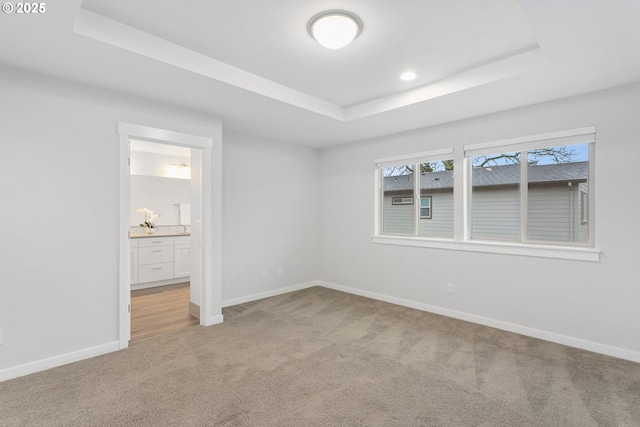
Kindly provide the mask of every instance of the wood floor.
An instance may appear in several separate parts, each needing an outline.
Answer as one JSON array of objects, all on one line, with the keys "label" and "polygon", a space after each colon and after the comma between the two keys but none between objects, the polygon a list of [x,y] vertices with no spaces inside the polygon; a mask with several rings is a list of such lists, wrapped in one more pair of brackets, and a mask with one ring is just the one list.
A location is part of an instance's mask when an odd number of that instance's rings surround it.
[{"label": "wood floor", "polygon": [[190,297],[189,282],[180,284],[131,291],[131,341],[143,339],[178,331],[199,324],[199,320],[189,314],[189,305]]}]

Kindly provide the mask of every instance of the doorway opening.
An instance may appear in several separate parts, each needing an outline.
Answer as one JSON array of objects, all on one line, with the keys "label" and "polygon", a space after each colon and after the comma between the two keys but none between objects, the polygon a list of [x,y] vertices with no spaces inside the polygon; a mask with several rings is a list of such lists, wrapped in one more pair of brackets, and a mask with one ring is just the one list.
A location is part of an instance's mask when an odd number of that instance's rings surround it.
[{"label": "doorway opening", "polygon": [[[199,325],[209,326],[223,321],[221,310],[221,254],[222,250],[221,239],[221,131],[214,137],[204,137],[144,126],[119,122],[120,206],[119,273],[120,305],[119,324],[120,348],[127,348],[131,337],[131,290],[135,284],[136,290],[189,282],[189,313],[199,319]],[[190,199],[183,199],[167,207],[161,196],[166,190],[151,190],[141,193],[151,197],[146,203],[159,203],[176,224],[168,224],[160,231],[159,222],[148,227],[158,218],[151,209],[132,203],[133,196],[131,167],[132,143],[147,144],[153,143],[166,149],[189,153],[190,185]],[[176,173],[184,174],[187,164],[183,162],[169,165]],[[184,285],[171,290],[185,293]],[[133,211],[136,216],[134,222],[146,226],[132,225]],[[145,291],[138,296],[151,295],[153,291]],[[137,233],[139,238],[135,241],[131,237]],[[170,289],[163,289],[157,294],[165,293]],[[152,162],[144,167],[155,167]],[[170,210],[176,207],[176,215]]]},{"label": "doorway opening", "polygon": [[195,281],[191,281],[191,207],[194,200],[196,206],[201,206],[201,186],[196,175],[194,183],[191,178],[192,158],[197,162],[201,157],[201,153],[192,156],[192,148],[129,138],[130,152],[130,229],[129,233],[131,284],[131,342],[184,329],[199,323],[201,286],[197,276]]},{"label": "doorway opening", "polygon": [[131,342],[175,332],[186,329],[199,324],[199,319],[189,313],[190,299],[190,282],[153,287],[131,291]]}]

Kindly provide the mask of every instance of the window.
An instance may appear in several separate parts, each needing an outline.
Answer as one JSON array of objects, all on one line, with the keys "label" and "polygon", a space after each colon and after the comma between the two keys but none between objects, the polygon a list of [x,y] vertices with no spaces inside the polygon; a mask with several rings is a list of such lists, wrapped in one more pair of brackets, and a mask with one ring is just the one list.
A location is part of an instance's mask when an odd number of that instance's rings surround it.
[{"label": "window", "polygon": [[[418,225],[418,236],[430,238],[441,238],[452,239],[454,235],[454,161],[450,158],[444,158],[420,163],[421,177],[419,185],[420,203],[420,221]],[[433,205],[437,206],[435,211]]]},{"label": "window", "polygon": [[[447,156],[453,150],[449,150],[419,154],[413,157],[397,159],[385,159],[378,162],[377,178],[380,182],[379,204],[381,208],[380,223],[380,234],[391,235],[449,238],[453,238],[453,159]],[[435,202],[438,206],[437,213],[432,210]]]},{"label": "window", "polygon": [[412,205],[413,203],[413,198],[411,197],[393,197],[392,200],[392,205]]},{"label": "window", "polygon": [[446,149],[412,155],[376,160],[376,222],[375,243],[395,244],[585,260],[599,260],[599,252],[594,249],[594,223],[590,220],[594,208],[593,185],[595,142],[595,126],[509,140],[467,145],[462,150]]},{"label": "window", "polygon": [[475,239],[491,239],[505,241],[518,241],[520,234],[520,169],[518,163],[510,163],[518,158],[518,152],[497,152],[471,158],[471,205],[470,238]]},{"label": "window", "polygon": [[431,196],[421,196],[420,201],[421,202],[420,209],[420,218],[423,219],[430,219],[432,218],[431,213]]},{"label": "window", "polygon": [[401,164],[401,165],[384,168],[382,172],[384,184],[383,193],[383,222],[382,227],[383,233],[389,234],[406,235],[412,235],[415,219],[415,210],[413,205],[414,185],[413,170],[413,165],[409,164]]},{"label": "window", "polygon": [[467,150],[465,154],[470,164],[471,185],[470,206],[470,239],[526,243],[557,244],[588,244],[590,240],[590,230],[581,216],[588,213],[589,207],[581,193],[588,194],[590,179],[590,148],[594,139],[593,133],[565,138],[553,138],[549,140],[530,141],[526,143]]}]

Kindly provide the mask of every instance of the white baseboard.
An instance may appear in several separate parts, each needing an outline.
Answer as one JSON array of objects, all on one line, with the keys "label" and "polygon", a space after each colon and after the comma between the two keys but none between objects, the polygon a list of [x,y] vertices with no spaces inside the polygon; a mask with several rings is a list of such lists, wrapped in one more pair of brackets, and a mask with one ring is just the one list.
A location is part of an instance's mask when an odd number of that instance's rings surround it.
[{"label": "white baseboard", "polygon": [[54,357],[25,364],[10,368],[0,370],[0,382],[11,379],[27,375],[71,363],[108,353],[120,350],[120,344],[118,340],[110,343]]},{"label": "white baseboard", "polygon": [[241,297],[225,300],[222,301],[222,307],[227,307],[245,303],[291,292],[308,288],[319,285],[318,281],[312,281],[314,282],[309,282],[263,292]]},{"label": "white baseboard", "polygon": [[212,326],[218,324],[223,323],[224,318],[223,315],[216,315],[208,318],[208,321],[205,326]]},{"label": "white baseboard", "polygon": [[[519,325],[426,304],[376,293],[323,281],[314,281],[222,301],[222,306],[227,307],[316,286],[320,286],[344,292],[415,309],[433,313],[528,336],[564,345],[635,362],[640,364],[640,353],[625,349]],[[110,343],[50,358],[0,370],[0,382],[108,353],[120,350],[120,344],[118,340]],[[215,325],[223,322],[223,315],[217,315],[208,318],[208,325]]]},{"label": "white baseboard", "polygon": [[328,288],[381,301],[462,320],[511,332],[540,339],[551,342],[581,349],[614,357],[640,363],[640,353],[621,348],[546,331],[475,315],[426,304],[367,291],[335,284],[328,282],[319,281],[318,285]]},{"label": "white baseboard", "polygon": [[146,282],[134,284],[129,285],[132,291],[151,288],[190,282],[190,276],[185,276],[187,277],[182,277],[163,280],[151,282]]}]

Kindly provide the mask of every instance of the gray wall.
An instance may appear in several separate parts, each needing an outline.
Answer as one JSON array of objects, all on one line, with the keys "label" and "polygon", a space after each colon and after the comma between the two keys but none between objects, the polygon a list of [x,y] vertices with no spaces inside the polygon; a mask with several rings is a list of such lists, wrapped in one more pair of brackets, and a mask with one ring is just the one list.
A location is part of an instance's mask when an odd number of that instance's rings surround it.
[{"label": "gray wall", "polygon": [[[503,325],[515,325],[522,330],[583,342],[588,346],[611,349],[640,360],[640,342],[638,338],[640,288],[636,283],[640,273],[637,244],[640,239],[640,228],[636,227],[631,216],[620,214],[640,211],[639,198],[625,196],[633,192],[633,180],[628,179],[629,171],[636,171],[640,152],[640,122],[636,117],[640,107],[640,84],[414,131],[326,149],[320,152],[320,209],[321,281],[371,295],[379,295]],[[376,244],[371,239],[374,229],[374,159],[452,147],[460,151],[464,145],[582,127],[597,125],[596,162],[596,205],[597,247],[602,250],[601,262],[591,262]],[[455,294],[447,294],[447,282],[455,286]]]},{"label": "gray wall", "polygon": [[[310,148],[275,142],[231,132],[223,132],[223,299],[225,306],[273,290],[317,280],[318,260],[318,248],[317,151]],[[282,277],[276,276],[279,268],[285,270]],[[267,271],[267,279],[262,278],[262,271]]]},{"label": "gray wall", "polygon": [[0,137],[5,166],[0,169],[0,193],[5,204],[0,211],[3,241],[13,243],[0,245],[0,259],[4,260],[0,289],[0,327],[4,332],[4,342],[0,349],[0,370],[56,357],[93,351],[118,342],[118,265],[119,171],[117,121],[123,121],[207,136],[219,134],[221,125],[218,117],[195,113],[172,107],[0,66],[2,101],[0,105]]},{"label": "gray wall", "polygon": [[[3,240],[0,250],[3,268],[0,284],[0,325],[5,341],[0,347],[0,376],[23,365],[53,358],[64,360],[70,355],[87,357],[103,348],[118,345],[118,220],[119,210],[117,121],[123,121],[205,136],[220,135],[220,118],[0,66],[0,138],[5,166],[0,169],[0,193],[5,204],[0,210]],[[316,280],[318,267],[317,220],[317,150],[268,141],[239,134],[225,133],[223,140],[223,299],[239,298]],[[284,267],[284,276],[277,278],[275,269]],[[268,271],[267,279],[262,279],[263,270]]]}]

